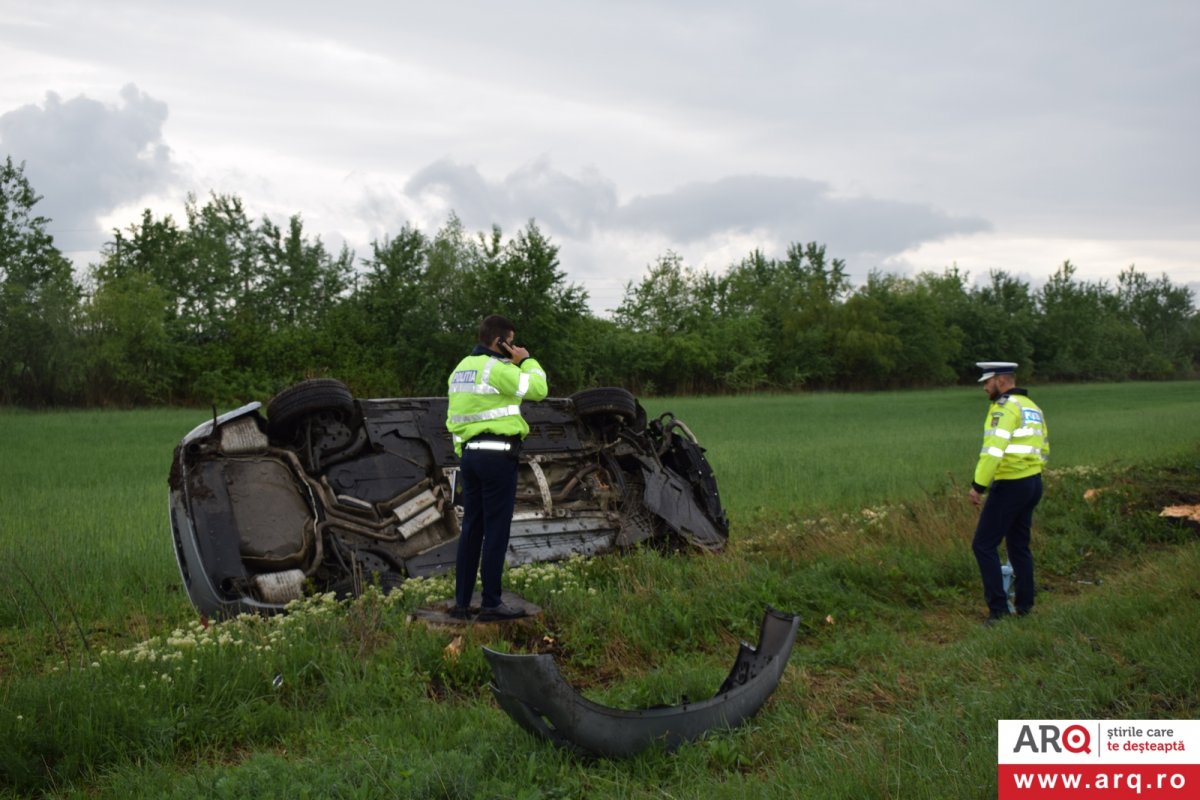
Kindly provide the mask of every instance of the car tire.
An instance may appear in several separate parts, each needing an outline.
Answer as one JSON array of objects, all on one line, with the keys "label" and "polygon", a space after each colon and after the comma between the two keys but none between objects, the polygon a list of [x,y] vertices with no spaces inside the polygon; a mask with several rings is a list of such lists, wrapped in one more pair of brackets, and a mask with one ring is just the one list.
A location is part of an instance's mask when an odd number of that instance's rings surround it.
[{"label": "car tire", "polygon": [[269,401],[267,409],[268,433],[273,438],[288,439],[303,419],[311,414],[329,412],[350,417],[354,409],[354,398],[348,387],[339,380],[328,378],[318,378],[304,381],[282,390]]},{"label": "car tire", "polygon": [[638,417],[638,404],[632,393],[620,387],[605,387],[580,391],[570,396],[578,417],[585,419],[603,416],[616,416],[627,424],[635,422]]}]

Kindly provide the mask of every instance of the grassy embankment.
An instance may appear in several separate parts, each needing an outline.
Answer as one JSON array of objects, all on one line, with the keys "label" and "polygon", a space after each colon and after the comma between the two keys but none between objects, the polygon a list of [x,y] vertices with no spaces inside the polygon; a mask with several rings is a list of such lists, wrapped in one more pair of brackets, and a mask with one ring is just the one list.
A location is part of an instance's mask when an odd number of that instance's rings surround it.
[{"label": "grassy embankment", "polygon": [[[707,446],[735,525],[729,552],[715,557],[663,557],[650,552],[513,571],[510,585],[547,609],[541,620],[456,634],[409,624],[405,612],[449,590],[446,582],[410,582],[402,593],[346,608],[321,605],[276,621],[238,621],[200,631],[181,591],[166,533],[165,481],[172,446],[205,414],[193,411],[32,414],[0,411],[0,790],[94,796],[601,797],[994,797],[996,718],[1194,718],[1200,710],[1200,684],[1193,657],[1200,649],[1200,548],[1193,533],[1158,519],[1159,504],[1200,495],[1194,384],[1045,387],[1036,393],[1050,420],[1056,465],[1034,537],[1043,589],[1036,616],[996,629],[981,629],[978,581],[967,543],[974,513],[961,499],[984,415],[979,390],[651,401],[651,411],[675,410]],[[806,623],[780,688],[752,724],[668,754],[651,752],[625,763],[574,759],[526,735],[493,705],[479,646],[554,650],[568,678],[596,700],[629,708],[706,697],[725,677],[739,638],[753,641],[765,604],[802,613]],[[1088,504],[1084,490],[1108,487]]]}]

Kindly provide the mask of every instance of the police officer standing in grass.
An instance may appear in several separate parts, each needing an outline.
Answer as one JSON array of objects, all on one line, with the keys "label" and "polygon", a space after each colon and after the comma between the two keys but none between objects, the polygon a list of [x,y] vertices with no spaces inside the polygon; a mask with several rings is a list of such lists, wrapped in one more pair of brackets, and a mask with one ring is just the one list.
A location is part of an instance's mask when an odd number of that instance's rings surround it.
[{"label": "police officer standing in grass", "polygon": [[1015,387],[1016,362],[978,362],[976,366],[983,370],[980,381],[991,402],[985,422],[982,447],[969,494],[970,502],[978,507],[987,494],[974,535],[973,548],[980,570],[989,616],[985,623],[989,625],[1008,616],[1009,611],[998,550],[1001,540],[1005,541],[1015,583],[1015,605],[1017,615],[1029,614],[1034,604],[1034,567],[1030,544],[1033,512],[1043,494],[1041,474],[1050,449],[1047,426],[1041,409],[1029,398],[1026,390]]},{"label": "police officer standing in grass", "polygon": [[514,325],[503,316],[493,315],[482,320],[477,343],[471,354],[460,362],[449,377],[447,426],[461,461],[459,475],[463,492],[464,517],[457,552],[455,604],[449,614],[459,619],[468,619],[477,571],[481,570],[482,594],[478,620],[489,621],[519,618],[526,612],[502,603],[502,574],[515,504],[520,447],[530,428],[520,413],[521,400],[539,401],[547,396],[546,374],[525,348],[514,344]]}]

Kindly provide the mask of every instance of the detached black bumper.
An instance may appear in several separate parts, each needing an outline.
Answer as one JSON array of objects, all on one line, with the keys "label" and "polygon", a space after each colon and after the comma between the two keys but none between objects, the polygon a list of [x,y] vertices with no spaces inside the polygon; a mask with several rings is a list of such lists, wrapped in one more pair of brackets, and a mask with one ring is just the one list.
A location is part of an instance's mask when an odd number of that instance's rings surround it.
[{"label": "detached black bumper", "polygon": [[712,730],[737,727],[756,713],[779,684],[799,627],[800,617],[767,608],[761,627],[758,648],[742,643],[731,672],[712,698],[699,702],[658,708],[622,710],[600,705],[584,698],[562,678],[552,656],[544,654],[524,655],[506,654],[483,648],[493,673],[492,692],[503,709],[523,728],[562,747],[582,753],[609,758],[629,757],[657,744],[671,750]]}]

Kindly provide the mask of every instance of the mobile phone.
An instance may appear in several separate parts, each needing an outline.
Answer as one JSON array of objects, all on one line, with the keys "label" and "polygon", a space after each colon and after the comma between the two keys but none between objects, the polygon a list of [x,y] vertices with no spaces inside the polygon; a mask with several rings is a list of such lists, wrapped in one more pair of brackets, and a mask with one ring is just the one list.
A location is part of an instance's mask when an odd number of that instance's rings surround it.
[{"label": "mobile phone", "polygon": [[511,356],[513,353],[512,346],[507,342],[502,339],[498,339],[497,343],[502,351],[507,353]]}]

